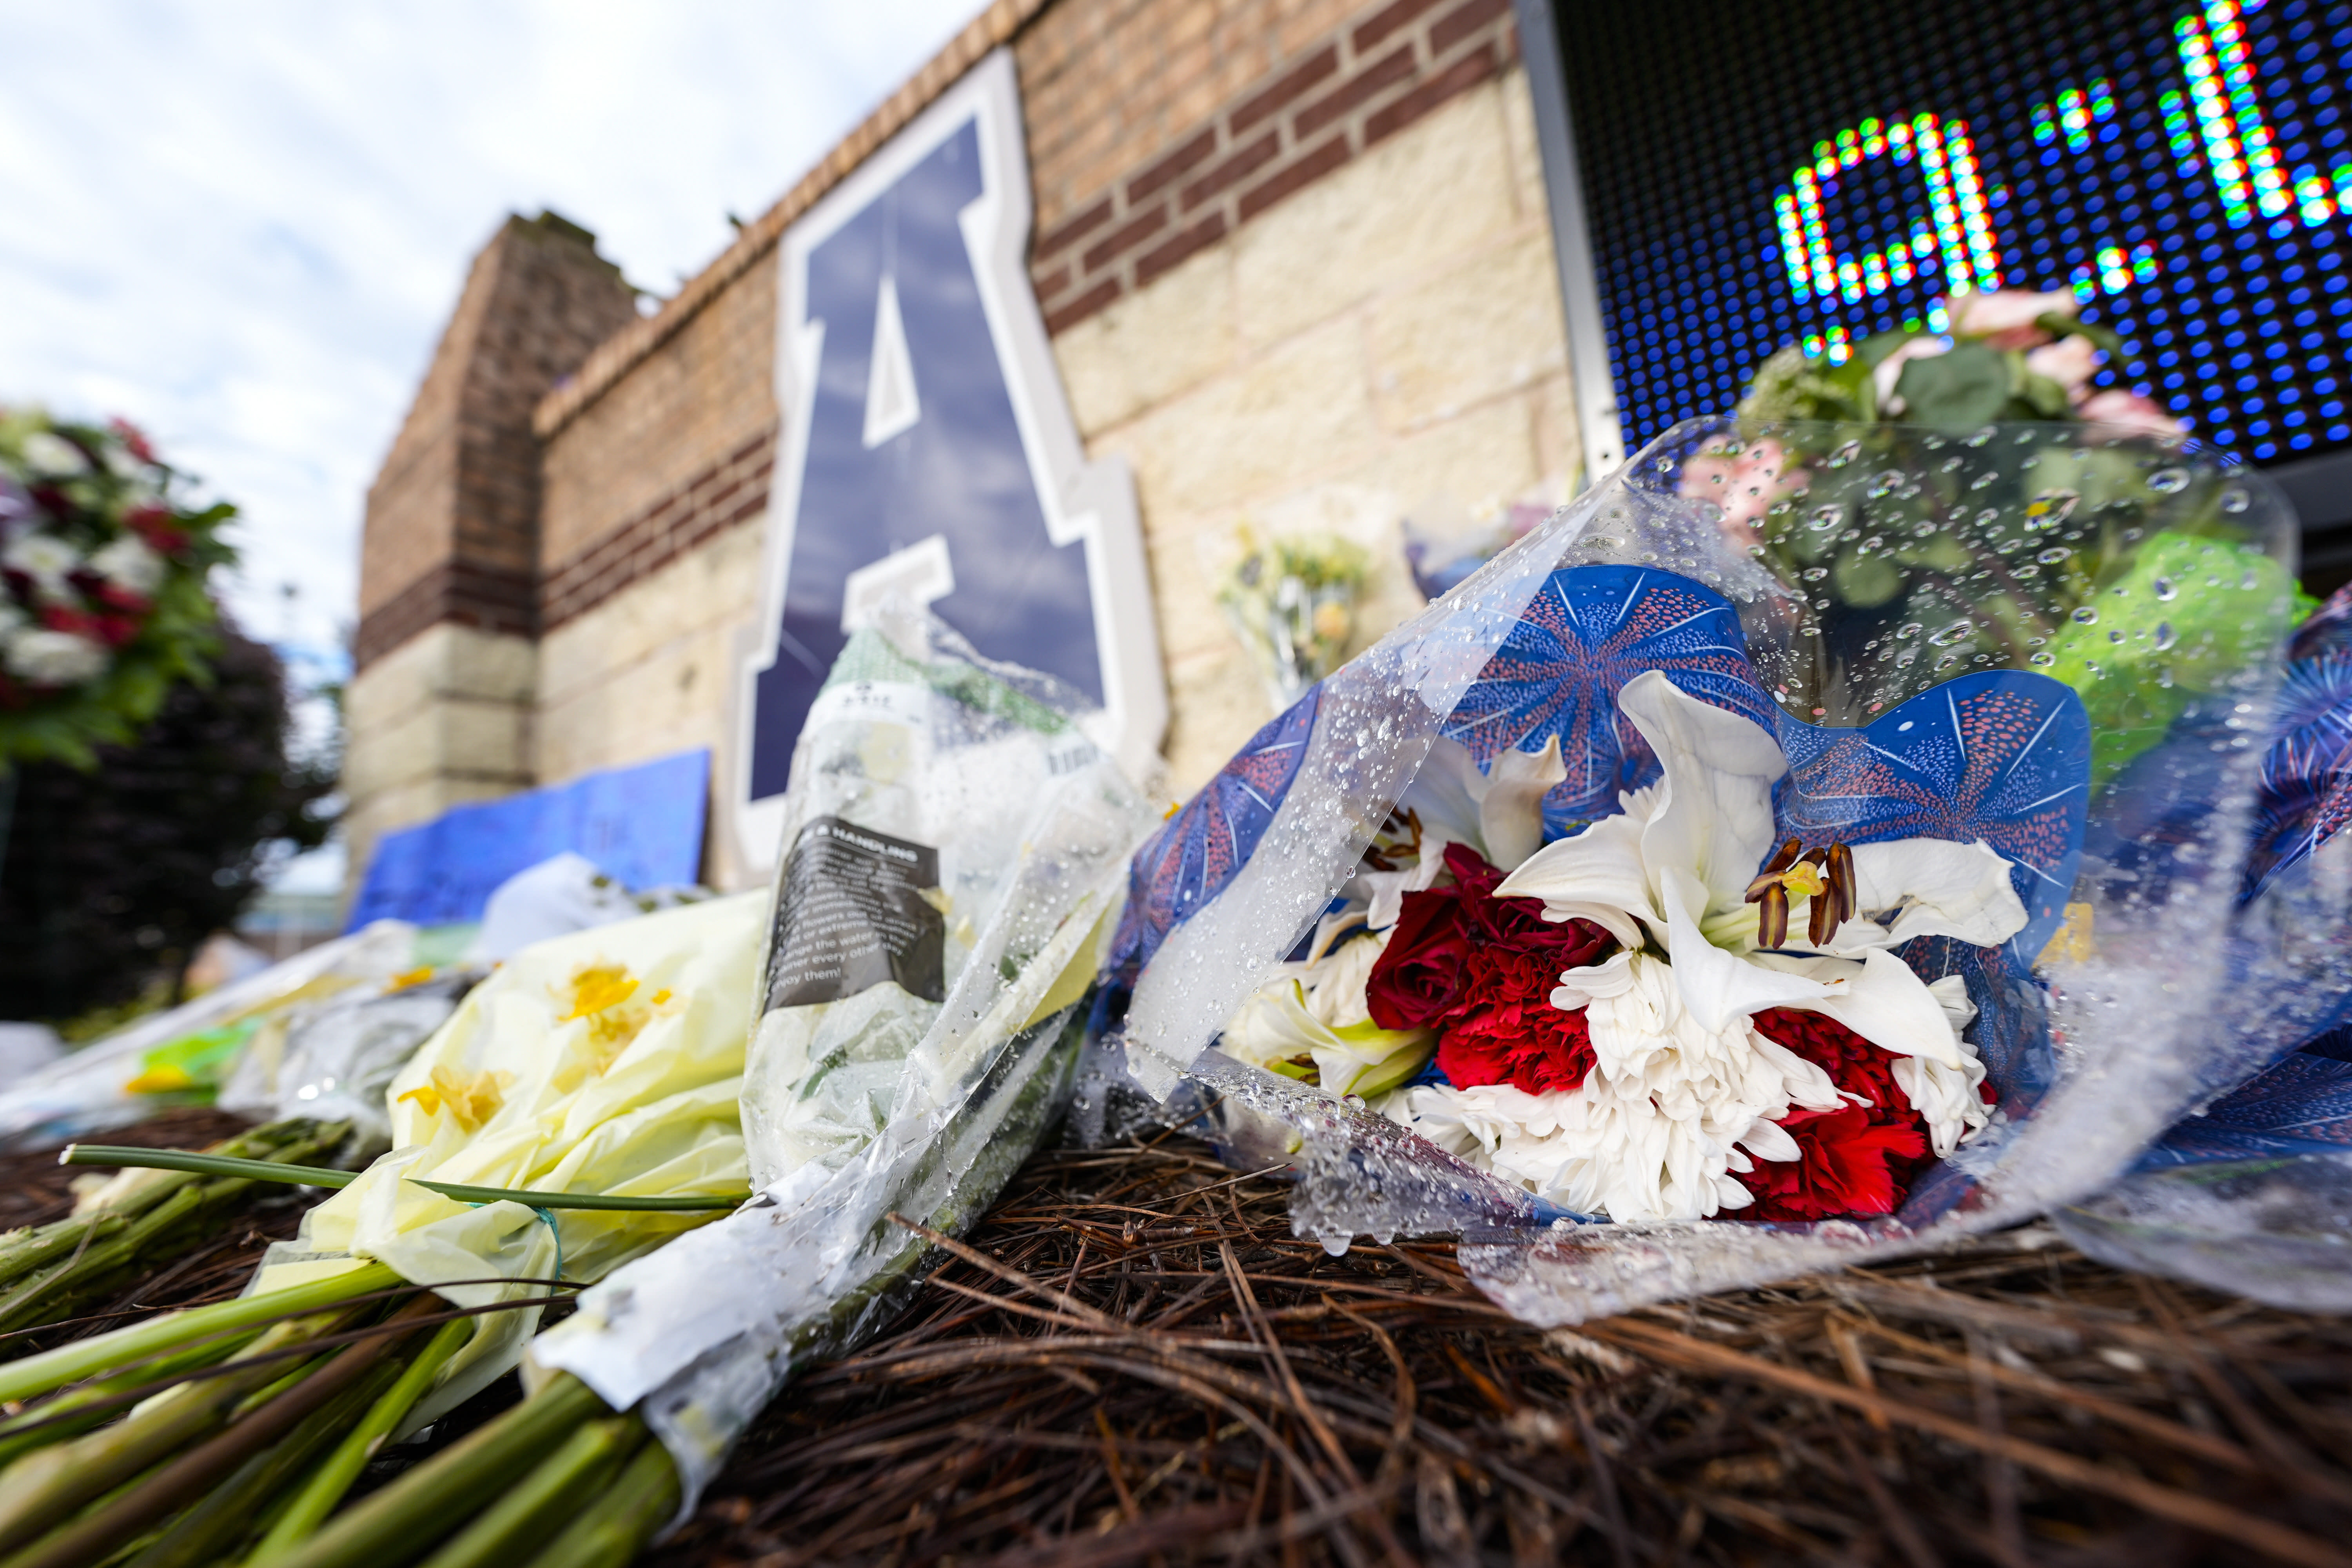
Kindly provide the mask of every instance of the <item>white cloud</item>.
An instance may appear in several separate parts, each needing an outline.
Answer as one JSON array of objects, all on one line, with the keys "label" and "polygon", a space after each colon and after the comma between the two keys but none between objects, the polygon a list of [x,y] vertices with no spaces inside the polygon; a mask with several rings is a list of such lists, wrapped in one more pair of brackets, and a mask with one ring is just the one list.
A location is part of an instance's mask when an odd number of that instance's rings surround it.
[{"label": "white cloud", "polygon": [[866,0],[852,7],[800,0],[414,0],[396,5],[314,6],[280,0],[187,0],[56,6],[5,0],[0,17],[0,401],[37,400],[79,417],[121,414],[148,428],[167,456],[245,510],[237,537],[247,558],[230,601],[255,634],[314,651],[333,646],[352,617],[363,494],[404,413],[473,257],[506,214],[551,208],[589,227],[634,283],[667,294],[732,239],[726,215],[754,218],[978,10],[978,0]]}]

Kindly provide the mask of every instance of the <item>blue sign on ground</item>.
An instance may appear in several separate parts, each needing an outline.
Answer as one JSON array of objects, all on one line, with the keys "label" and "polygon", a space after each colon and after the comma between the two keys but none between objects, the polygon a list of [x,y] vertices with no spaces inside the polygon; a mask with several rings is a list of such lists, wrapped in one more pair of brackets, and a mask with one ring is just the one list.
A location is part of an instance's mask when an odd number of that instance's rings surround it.
[{"label": "blue sign on ground", "polygon": [[711,752],[698,748],[634,767],[607,771],[488,803],[456,807],[428,824],[386,835],[375,847],[350,919],[351,930],[384,917],[429,925],[478,921],[490,892],[510,877],[565,850],[579,853],[631,889],[696,882],[700,870]]},{"label": "blue sign on ground", "polygon": [[987,655],[1057,677],[1102,710],[1089,734],[1134,767],[1155,752],[1167,709],[1131,477],[1120,460],[1087,461],[1076,436],[1024,263],[1031,211],[1013,68],[1002,53],[983,62],[793,226],[781,246],[780,399],[784,412],[759,644],[744,673],[731,777],[740,851],[750,867],[772,858],[796,739],[846,637],[893,595],[930,609]]}]

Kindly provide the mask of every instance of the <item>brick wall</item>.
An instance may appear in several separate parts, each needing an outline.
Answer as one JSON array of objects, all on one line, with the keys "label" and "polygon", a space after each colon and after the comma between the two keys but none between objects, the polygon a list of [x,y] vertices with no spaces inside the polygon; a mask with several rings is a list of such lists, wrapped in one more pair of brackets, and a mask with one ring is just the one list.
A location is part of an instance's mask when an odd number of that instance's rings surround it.
[{"label": "brick wall", "polygon": [[1057,333],[1155,279],[1466,89],[1492,79],[1517,57],[1508,0],[1395,0],[1340,21],[1330,4],[1214,8],[1179,0],[1143,0],[1124,9],[1063,5],[1046,13],[1017,47],[1034,136],[1030,153],[1039,197],[1032,275],[1050,329]]},{"label": "brick wall", "polygon": [[362,585],[354,662],[363,668],[440,620],[528,637],[536,629],[541,468],[530,417],[539,401],[599,343],[635,319],[635,297],[615,267],[596,256],[593,234],[545,213],[534,221],[510,217],[478,256],[415,404],[369,496],[362,538]]},{"label": "brick wall", "polygon": [[[1188,790],[1266,714],[1265,699],[1213,605],[1213,541],[1236,521],[1334,528],[1370,545],[1381,561],[1364,611],[1367,637],[1417,605],[1395,546],[1402,508],[1437,491],[1474,504],[1573,470],[1577,451],[1539,171],[1507,0],[998,0],[652,319],[626,321],[536,405],[538,530],[527,573],[494,581],[512,533],[470,534],[474,576],[418,564],[371,531],[366,606],[383,637],[470,612],[499,631],[531,620],[537,642],[444,625],[359,683],[382,728],[416,734],[426,712],[464,717],[432,732],[431,785],[404,783],[353,815],[389,826],[453,789],[491,784],[493,769],[459,778],[460,752],[550,782],[698,744],[718,745],[725,789],[729,693],[750,641],[780,416],[773,392],[778,300],[775,246],[786,227],[992,47],[1011,43],[1021,79],[1037,220],[1032,263],[1081,433],[1091,453],[1122,452],[1134,463],[1172,690],[1171,787]],[[404,432],[378,487],[388,521],[404,490],[456,496],[457,448]],[[409,424],[428,433],[457,416],[446,342]],[[449,673],[509,644],[535,654],[506,673],[528,687],[474,690]],[[484,466],[482,517],[506,516],[523,476]],[[471,342],[487,305],[470,283],[448,336]],[[404,741],[374,770],[387,785],[415,772]],[[709,872],[726,883],[758,874],[721,858]],[[453,525],[421,553],[452,560]],[[488,732],[510,689],[514,723]]]}]

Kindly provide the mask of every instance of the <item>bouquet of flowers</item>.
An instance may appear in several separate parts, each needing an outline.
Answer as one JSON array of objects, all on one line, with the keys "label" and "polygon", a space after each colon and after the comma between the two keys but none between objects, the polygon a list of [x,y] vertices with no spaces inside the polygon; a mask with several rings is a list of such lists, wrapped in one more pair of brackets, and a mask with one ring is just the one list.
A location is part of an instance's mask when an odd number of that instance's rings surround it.
[{"label": "bouquet of flowers", "polygon": [[[1204,1085],[1244,1159],[1284,1149],[1300,1171],[1297,1223],[1335,1247],[1363,1232],[1457,1228],[1474,1277],[1522,1316],[1557,1321],[2020,1218],[2097,1190],[2250,1052],[2303,1037],[2341,957],[2226,914],[2235,905],[2280,638],[2294,615],[2291,520],[2261,479],[2163,431],[1996,420],[1998,403],[1964,428],[1778,418],[1769,409],[1680,426],[1276,721],[1139,854],[1109,984],[1131,992],[1117,1042],[1144,1089]],[[2266,1001],[2258,1028],[2208,1028],[2248,987]]]},{"label": "bouquet of flowers", "polygon": [[[695,1089],[698,1133],[683,1141],[677,1118],[604,1139],[607,1153],[670,1154],[663,1188],[740,1182],[746,1157],[760,1192],[733,1214],[616,1269],[623,1247],[509,1202],[457,1214],[436,1193],[479,1198],[488,1188],[436,1186],[419,1174],[536,1180],[551,1152],[524,1135],[576,1121],[550,1111],[541,1085],[581,1073],[576,1055],[527,1070],[479,1037],[468,1048],[428,1049],[394,1087],[434,1121],[430,1144],[397,1152],[314,1215],[305,1240],[445,1281],[442,1295],[611,1273],[564,1324],[532,1343],[524,1403],[329,1521],[299,1501],[265,1541],[260,1560],[312,1568],[360,1563],[624,1562],[700,1489],[741,1431],[800,1363],[854,1346],[886,1322],[953,1236],[974,1221],[1061,1114],[1083,1030],[1081,1014],[1129,857],[1153,814],[1087,737],[1084,702],[1048,678],[982,660],[940,622],[894,611],[851,639],[802,731],[785,805],[784,850],[770,900],[731,900],[639,922],[725,920],[728,976],[691,994],[726,994],[732,1029],[750,1033],[747,1077]],[[602,1079],[684,1073],[709,1053],[649,1049],[655,1030],[688,993],[663,972],[572,973],[572,1012],[590,1010],[581,1050],[618,1051]],[[510,1362],[515,1332],[506,1329],[465,1351],[476,1366]],[[438,1401],[479,1381],[448,1371]]]},{"label": "bouquet of flowers", "polygon": [[1362,547],[1333,534],[1313,532],[1265,537],[1245,523],[1237,531],[1238,554],[1227,568],[1216,596],[1231,627],[1251,655],[1275,706],[1284,708],[1338,665],[1355,626],[1355,605],[1370,563]]},{"label": "bouquet of flowers", "polygon": [[[388,1110],[396,1147],[354,1176],[274,1150],[262,1161],[138,1150],[68,1150],[68,1161],[339,1188],[305,1215],[298,1241],[274,1246],[244,1298],[152,1318],[0,1367],[0,1548],[47,1563],[104,1562],[137,1542],[146,1562],[336,1561],[350,1517],[329,1520],[379,1446],[431,1421],[513,1367],[551,1291],[595,1279],[748,1197],[738,1105],[764,901],[756,895],[699,903],[539,943],[518,953],[473,991],[392,1080]],[[368,1550],[399,1551],[399,1531]]]},{"label": "bouquet of flowers", "polygon": [[17,761],[52,759],[89,766],[92,744],[130,742],[175,682],[205,671],[215,613],[205,582],[210,570],[235,558],[218,534],[235,509],[224,503],[195,510],[173,499],[178,476],[158,459],[143,435],[122,420],[103,427],[56,421],[39,408],[0,409],[0,770]]}]

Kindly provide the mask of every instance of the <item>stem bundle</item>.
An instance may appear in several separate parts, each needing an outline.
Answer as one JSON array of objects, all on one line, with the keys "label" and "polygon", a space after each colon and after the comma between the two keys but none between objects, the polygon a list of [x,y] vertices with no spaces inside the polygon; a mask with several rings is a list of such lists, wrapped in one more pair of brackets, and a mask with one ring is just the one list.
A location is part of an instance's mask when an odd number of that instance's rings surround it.
[{"label": "stem bundle", "polygon": [[[327,1157],[348,1137],[346,1124],[299,1119],[265,1125],[216,1144],[206,1154],[236,1163],[233,1168],[163,1172],[131,1184],[91,1211],[0,1236],[0,1334],[18,1334],[72,1317],[94,1301],[105,1300],[222,1234],[263,1190],[256,1186],[256,1173],[274,1180],[322,1181],[344,1174],[318,1169],[310,1163]],[[24,1351],[22,1337],[0,1340],[0,1359]],[[292,1179],[279,1174],[289,1166],[307,1167],[313,1173]]]}]

